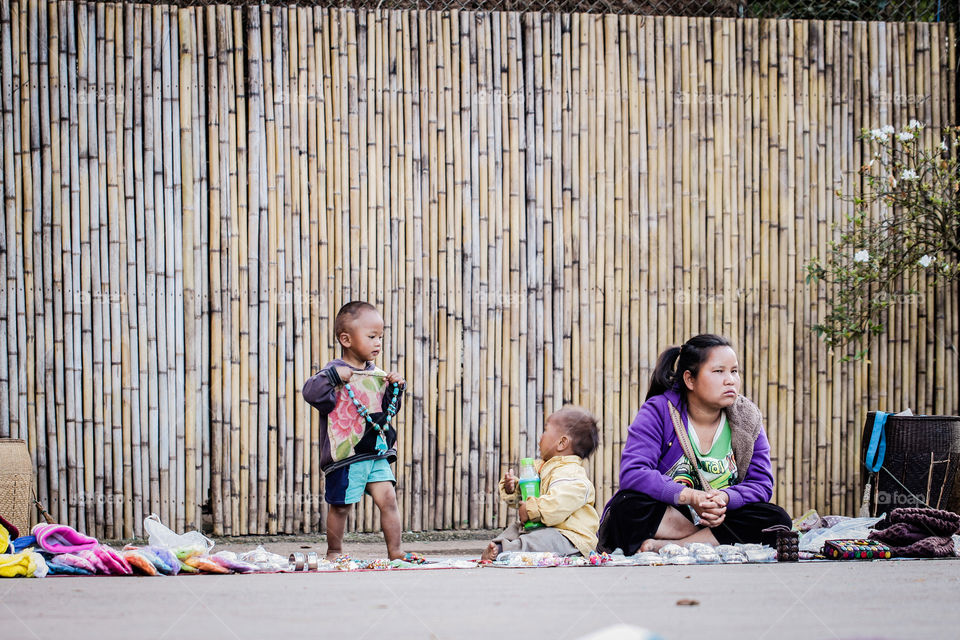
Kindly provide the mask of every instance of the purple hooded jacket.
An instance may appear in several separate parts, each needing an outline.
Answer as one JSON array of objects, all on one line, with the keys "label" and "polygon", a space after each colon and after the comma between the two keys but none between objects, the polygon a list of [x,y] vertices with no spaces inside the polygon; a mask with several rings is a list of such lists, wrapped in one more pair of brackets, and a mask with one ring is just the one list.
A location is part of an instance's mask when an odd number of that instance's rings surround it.
[{"label": "purple hooded jacket", "polygon": [[[621,460],[619,488],[641,492],[661,502],[676,505],[683,486],[666,475],[683,454],[675,433],[669,412],[668,401],[678,408],[684,425],[688,428],[687,407],[677,390],[668,390],[663,394],[652,397],[643,404],[629,429]],[[773,479],[769,454],[769,444],[762,426],[762,415],[754,403],[742,395],[726,411],[731,433],[732,446],[738,470],[738,483],[724,490],[729,494],[728,509],[735,510],[746,504],[769,501],[772,497]]]}]

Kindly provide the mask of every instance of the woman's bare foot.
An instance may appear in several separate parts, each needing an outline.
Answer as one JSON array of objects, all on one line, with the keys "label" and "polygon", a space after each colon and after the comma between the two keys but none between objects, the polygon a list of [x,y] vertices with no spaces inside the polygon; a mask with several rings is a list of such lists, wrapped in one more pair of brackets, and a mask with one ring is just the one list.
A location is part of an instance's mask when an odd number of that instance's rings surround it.
[{"label": "woman's bare foot", "polygon": [[645,552],[658,552],[665,545],[676,542],[673,540],[662,540],[652,538],[645,540],[641,546],[640,551]]},{"label": "woman's bare foot", "polygon": [[495,561],[497,556],[500,552],[499,546],[494,542],[490,542],[486,548],[481,556],[481,561],[486,562],[491,562]]}]

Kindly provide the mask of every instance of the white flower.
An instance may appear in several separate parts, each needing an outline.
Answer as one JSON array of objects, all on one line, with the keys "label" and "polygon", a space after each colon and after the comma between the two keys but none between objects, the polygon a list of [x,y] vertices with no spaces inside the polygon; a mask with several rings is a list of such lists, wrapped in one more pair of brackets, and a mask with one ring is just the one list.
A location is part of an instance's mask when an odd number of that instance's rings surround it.
[{"label": "white flower", "polygon": [[911,169],[904,169],[901,174],[900,179],[905,181],[912,180],[917,180],[919,177],[915,171]]},{"label": "white flower", "polygon": [[895,132],[895,128],[891,125],[888,124],[883,126],[880,130],[884,133],[890,135],[894,134]]},{"label": "white flower", "polygon": [[948,151],[948,147],[946,141],[942,139],[939,145],[940,149],[945,152]]},{"label": "white flower", "polygon": [[884,142],[888,142],[889,136],[881,129],[874,129],[869,132],[870,138],[875,141]]},{"label": "white flower", "polygon": [[854,256],[854,262],[865,262],[869,261],[870,257],[869,252],[863,249],[856,252]]},{"label": "white flower", "polygon": [[934,257],[928,255],[924,255],[918,261],[921,267],[926,268],[930,266],[934,262]]},{"label": "white flower", "polygon": [[897,134],[897,138],[902,142],[908,142],[914,138],[914,134],[907,131]]},{"label": "white flower", "polygon": [[915,119],[911,119],[908,124],[908,128],[917,130],[920,129],[924,126],[922,123]]}]

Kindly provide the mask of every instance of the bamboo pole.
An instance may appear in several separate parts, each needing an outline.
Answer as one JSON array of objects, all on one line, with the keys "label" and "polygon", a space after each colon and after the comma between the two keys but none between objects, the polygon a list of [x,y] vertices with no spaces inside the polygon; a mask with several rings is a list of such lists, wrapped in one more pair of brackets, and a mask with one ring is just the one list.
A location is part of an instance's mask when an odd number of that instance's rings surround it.
[{"label": "bamboo pole", "polygon": [[[65,369],[64,320],[66,316],[63,297],[64,286],[63,271],[63,211],[69,198],[69,190],[63,187],[64,174],[61,165],[65,144],[61,126],[61,50],[59,12],[56,8],[43,7],[41,11],[48,11],[49,47],[46,53],[49,110],[48,123],[50,134],[48,150],[51,190],[49,194],[52,212],[48,234],[51,239],[50,253],[52,290],[53,379],[47,381],[48,388],[65,389]],[[48,426],[47,438],[49,469],[49,489],[45,497],[50,513],[65,519],[67,489],[62,471],[66,466],[66,401],[64,392],[56,395]],[[0,295],[0,353],[6,348],[6,296]],[[0,362],[0,412],[7,412],[7,374]],[[0,282],[5,282],[5,261],[0,257]],[[6,414],[0,423],[4,423],[10,418]],[[5,233],[4,225],[0,225],[0,234]],[[6,175],[1,167],[0,175]]]},{"label": "bamboo pole", "polygon": [[210,338],[211,316],[210,265],[206,257],[210,255],[209,232],[211,221],[209,202],[204,196],[210,190],[208,166],[206,162],[210,145],[205,134],[205,125],[208,120],[207,104],[201,94],[201,88],[207,84],[205,60],[206,56],[206,44],[204,36],[203,13],[197,8],[191,31],[191,37],[195,43],[194,69],[191,92],[193,118],[191,123],[194,156],[191,163],[200,169],[194,174],[194,207],[201,212],[194,226],[194,238],[199,237],[201,241],[193,243],[194,263],[200,265],[197,276],[200,304],[194,306],[195,311],[194,322],[200,326],[200,352],[197,356],[200,375],[199,388],[193,391],[197,396],[197,403],[201,410],[197,411],[191,427],[198,450],[186,472],[195,476],[196,495],[192,498],[186,516],[195,528],[200,528],[202,520],[202,503],[211,493],[210,468],[203,462],[211,458],[211,435],[206,413],[202,410],[210,406],[212,348]]},{"label": "bamboo pole", "polygon": [[[277,474],[278,470],[277,433],[278,418],[276,393],[278,345],[276,330],[278,322],[276,301],[277,283],[277,242],[282,236],[278,231],[277,194],[283,171],[279,157],[276,125],[278,117],[274,100],[276,75],[273,34],[277,19],[269,7],[263,7],[263,97],[266,174],[260,177],[266,180],[266,202],[261,204],[261,222],[266,228],[266,239],[261,232],[261,276],[265,279],[261,285],[258,309],[261,321],[261,357],[265,358],[267,376],[260,378],[258,404],[266,420],[266,430],[261,426],[260,442],[261,452],[261,482],[265,492],[260,494],[261,528],[267,532],[276,534],[277,514]],[[265,257],[268,264],[262,264]]]},{"label": "bamboo pole", "polygon": [[246,211],[246,191],[240,188],[240,176],[246,175],[244,133],[246,129],[243,106],[238,97],[244,93],[242,64],[238,64],[240,9],[219,8],[218,15],[220,50],[224,53],[219,68],[227,94],[220,93],[227,104],[227,140],[220,145],[227,151],[229,162],[227,169],[229,177],[229,207],[227,213],[229,224],[229,288],[231,340],[225,342],[225,356],[230,362],[230,395],[228,431],[230,445],[229,483],[225,490],[230,500],[230,526],[235,532],[246,531],[246,447],[243,431],[247,419],[246,372],[243,355],[246,346],[244,338],[246,323],[245,307],[246,263],[245,235],[242,224]]},{"label": "bamboo pole", "polygon": [[3,254],[0,258],[0,278],[5,290],[0,296],[0,437],[11,437],[10,369],[8,339],[13,328],[9,320],[10,299],[13,292],[8,279],[8,272],[14,261],[8,248],[11,227],[16,218],[14,190],[6,186],[14,183],[13,129],[13,69],[10,1],[0,2],[0,98],[0,117],[2,128],[0,135],[0,172],[3,177],[2,204],[4,224],[0,225],[0,244]]},{"label": "bamboo pole", "polygon": [[124,505],[121,499],[125,494],[123,468],[124,458],[124,445],[127,438],[123,428],[130,425],[123,418],[124,391],[123,382],[123,345],[124,341],[122,300],[126,289],[122,287],[121,250],[123,231],[120,221],[125,217],[122,188],[123,175],[119,168],[123,166],[122,141],[118,143],[118,129],[122,137],[123,101],[116,99],[123,87],[118,85],[116,69],[122,70],[122,7],[104,7],[106,22],[106,36],[104,58],[105,102],[106,127],[105,136],[105,177],[109,219],[107,227],[108,253],[106,262],[109,276],[110,362],[110,403],[107,411],[112,447],[110,459],[112,474],[108,477],[107,508],[110,527],[107,534],[111,537],[120,537],[124,528]]},{"label": "bamboo pole", "polygon": [[[183,325],[183,343],[194,346],[199,340],[196,319],[196,309],[199,305],[194,262],[195,220],[200,214],[195,208],[193,141],[191,130],[193,126],[192,102],[195,47],[193,36],[193,25],[199,16],[193,9],[180,9],[176,15],[180,43],[179,68],[179,135],[181,154],[182,241],[178,247],[182,255]],[[197,389],[199,385],[198,351],[191,350],[190,356],[183,352],[184,364],[183,456],[183,493],[178,498],[178,525],[196,527],[199,523],[196,517],[197,504],[196,451]]]},{"label": "bamboo pole", "polygon": [[33,139],[33,175],[39,175],[39,181],[34,186],[36,205],[33,239],[36,270],[33,295],[36,300],[37,352],[36,387],[36,446],[37,495],[49,496],[51,479],[50,457],[56,457],[55,401],[52,393],[54,366],[47,356],[53,350],[52,227],[51,203],[53,195],[50,138],[51,127],[49,97],[49,47],[50,38],[46,6],[39,6],[36,13],[37,31],[36,39],[35,90],[30,93],[38,102],[32,117],[37,121],[38,136]]}]

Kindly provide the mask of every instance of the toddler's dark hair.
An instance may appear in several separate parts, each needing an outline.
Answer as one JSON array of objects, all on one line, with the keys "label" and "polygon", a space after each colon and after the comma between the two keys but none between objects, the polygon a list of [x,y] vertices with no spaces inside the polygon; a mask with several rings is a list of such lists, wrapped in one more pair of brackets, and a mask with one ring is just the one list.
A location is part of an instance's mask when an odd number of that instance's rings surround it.
[{"label": "toddler's dark hair", "polygon": [[337,313],[334,323],[334,338],[338,342],[341,334],[350,331],[349,325],[361,315],[364,311],[372,311],[377,312],[376,308],[370,303],[363,301],[351,301],[341,307]]},{"label": "toddler's dark hair", "polygon": [[549,420],[560,426],[571,438],[574,454],[585,459],[597,448],[599,440],[598,423],[594,415],[585,409],[571,405],[562,408],[550,416]]}]

